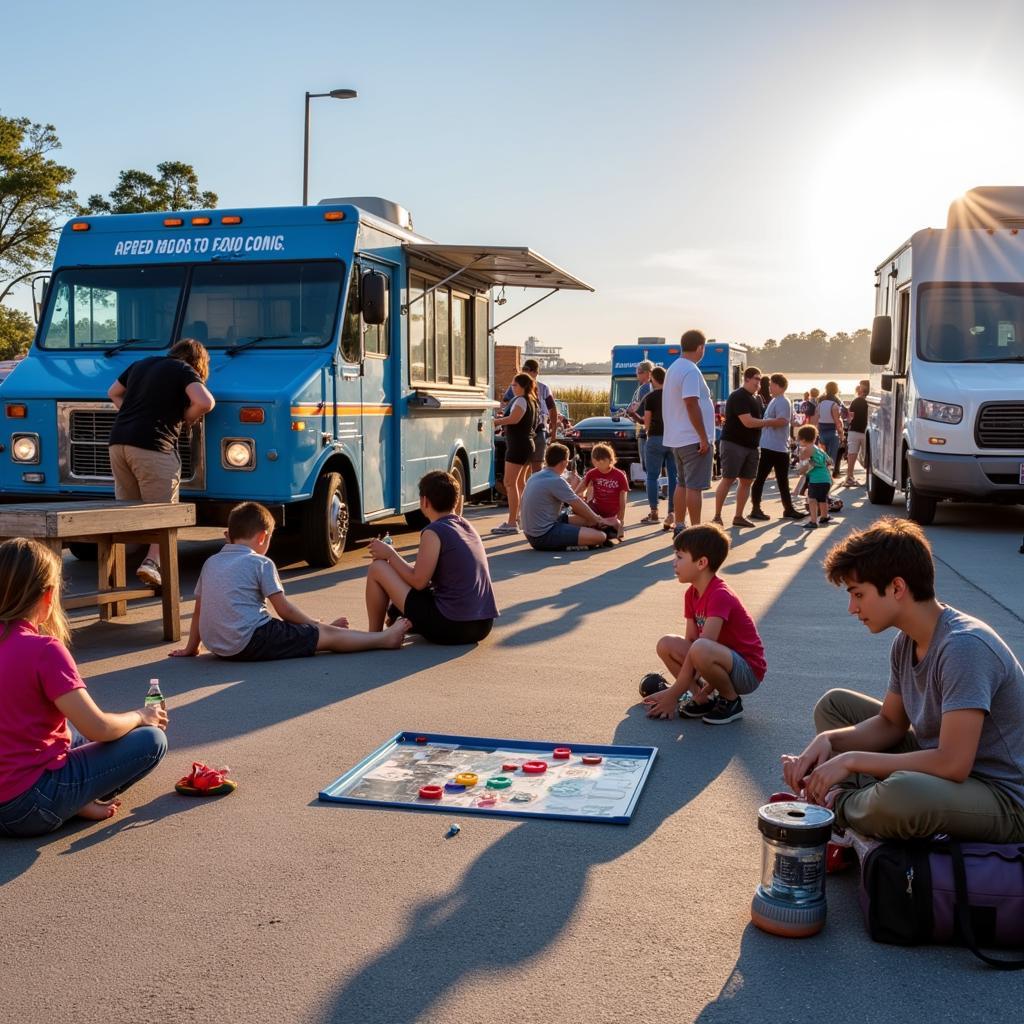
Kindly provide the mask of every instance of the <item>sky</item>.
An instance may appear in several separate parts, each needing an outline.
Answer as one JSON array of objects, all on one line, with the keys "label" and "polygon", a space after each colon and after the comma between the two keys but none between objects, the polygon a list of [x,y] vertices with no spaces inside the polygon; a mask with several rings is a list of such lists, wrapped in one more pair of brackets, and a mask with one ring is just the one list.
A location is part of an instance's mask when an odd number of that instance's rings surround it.
[{"label": "sky", "polygon": [[[778,0],[774,3],[524,0],[513,3],[316,0],[181,0],[169,7],[109,0],[96,4],[40,0],[5,7],[0,32],[0,113],[55,124],[80,197],[111,190],[122,168],[152,169],[164,159],[190,162],[224,207],[300,203],[304,93],[354,87],[358,99],[312,101],[310,198],[380,194],[411,209],[417,231],[439,242],[526,245],[595,287],[595,293],[557,294],[498,332],[498,342],[520,343],[531,333],[576,360],[606,360],[610,347],[645,335],[673,338],[694,325],[719,340],[755,345],[799,330],[851,331],[871,324],[874,268],[917,228],[943,225],[950,200],[975,185],[1021,184],[1024,137],[1019,128],[1024,72],[1013,42],[1024,34],[1024,5],[1008,2]],[[501,314],[519,309],[538,295],[515,291]]]}]

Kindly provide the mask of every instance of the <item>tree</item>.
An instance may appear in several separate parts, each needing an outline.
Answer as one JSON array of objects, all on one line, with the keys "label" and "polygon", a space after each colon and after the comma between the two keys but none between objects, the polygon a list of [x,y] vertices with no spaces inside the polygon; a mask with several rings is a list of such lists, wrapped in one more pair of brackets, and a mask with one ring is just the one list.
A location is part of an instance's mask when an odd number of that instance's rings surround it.
[{"label": "tree", "polygon": [[0,304],[0,360],[7,360],[17,358],[25,354],[31,343],[34,333],[34,325],[31,317],[21,311],[5,307]]},{"label": "tree", "polygon": [[53,253],[54,235],[60,220],[78,212],[76,194],[68,187],[75,176],[74,170],[58,163],[48,155],[61,147],[54,125],[33,123],[27,118],[8,118],[0,115],[0,282],[49,263]]},{"label": "tree", "polygon": [[178,161],[166,161],[157,165],[158,177],[143,171],[132,169],[121,171],[116,185],[107,198],[97,193],[89,197],[85,211],[90,214],[156,212],[172,210],[210,209],[217,206],[218,195],[211,191],[200,191],[197,172],[191,165]]}]

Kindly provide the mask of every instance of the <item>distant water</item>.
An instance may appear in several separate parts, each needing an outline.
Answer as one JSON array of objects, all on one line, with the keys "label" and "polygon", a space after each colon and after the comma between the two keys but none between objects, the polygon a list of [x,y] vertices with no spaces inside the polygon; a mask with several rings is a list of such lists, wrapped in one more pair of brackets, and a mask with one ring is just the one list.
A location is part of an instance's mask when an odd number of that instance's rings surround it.
[{"label": "distant water", "polygon": [[[840,394],[844,397],[853,397],[856,384],[859,380],[870,376],[870,370],[866,369],[863,374],[813,374],[784,372],[790,382],[787,393],[791,398],[795,396],[801,397],[804,391],[816,387],[823,391],[826,381],[834,380],[839,384]],[[542,372],[541,379],[553,389],[583,387],[606,392],[609,387],[610,377],[606,375],[573,375]]]}]

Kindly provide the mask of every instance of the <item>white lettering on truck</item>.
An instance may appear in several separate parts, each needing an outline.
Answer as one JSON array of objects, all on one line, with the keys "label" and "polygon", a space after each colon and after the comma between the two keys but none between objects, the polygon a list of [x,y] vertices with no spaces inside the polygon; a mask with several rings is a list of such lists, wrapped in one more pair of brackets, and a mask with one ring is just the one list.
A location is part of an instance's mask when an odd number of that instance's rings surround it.
[{"label": "white lettering on truck", "polygon": [[283,252],[285,248],[285,236],[280,234],[221,235],[212,239],[203,236],[189,237],[168,237],[157,239],[136,239],[117,241],[114,250],[114,256],[167,255],[178,255],[201,254],[209,252],[220,254],[271,252]]}]

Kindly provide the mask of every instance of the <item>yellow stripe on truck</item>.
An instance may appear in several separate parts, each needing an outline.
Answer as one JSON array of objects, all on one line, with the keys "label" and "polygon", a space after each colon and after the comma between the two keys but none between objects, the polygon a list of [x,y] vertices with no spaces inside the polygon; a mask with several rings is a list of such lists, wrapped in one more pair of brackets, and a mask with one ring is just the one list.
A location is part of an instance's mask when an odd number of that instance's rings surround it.
[{"label": "yellow stripe on truck", "polygon": [[312,404],[308,405],[291,405],[291,415],[296,416],[334,415],[353,416],[357,415],[372,416],[388,416],[392,414],[392,405],[349,405]]}]

